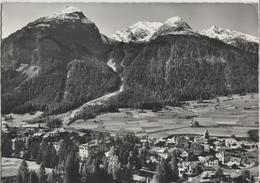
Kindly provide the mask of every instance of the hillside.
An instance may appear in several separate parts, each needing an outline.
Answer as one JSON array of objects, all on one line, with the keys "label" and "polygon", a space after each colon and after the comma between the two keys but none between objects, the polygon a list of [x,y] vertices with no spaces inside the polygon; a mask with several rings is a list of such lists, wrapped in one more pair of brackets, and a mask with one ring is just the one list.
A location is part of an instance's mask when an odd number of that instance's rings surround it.
[{"label": "hillside", "polygon": [[[111,39],[101,34],[95,24],[87,18],[80,10],[70,7],[51,16],[41,18],[29,24],[11,35],[3,41],[2,82],[2,113],[24,113],[38,110],[43,111],[47,114],[57,114],[64,113],[60,116],[67,125],[77,119],[92,117],[99,113],[114,110],[119,107],[147,108],[152,109],[166,105],[178,105],[182,100],[205,99],[220,95],[235,93],[258,92],[258,54],[248,46],[240,46],[236,44],[230,44],[222,40],[201,34],[193,30],[182,18],[176,17],[171,18],[160,24],[139,23],[118,32],[118,40]],[[242,40],[251,44],[247,39]]]}]

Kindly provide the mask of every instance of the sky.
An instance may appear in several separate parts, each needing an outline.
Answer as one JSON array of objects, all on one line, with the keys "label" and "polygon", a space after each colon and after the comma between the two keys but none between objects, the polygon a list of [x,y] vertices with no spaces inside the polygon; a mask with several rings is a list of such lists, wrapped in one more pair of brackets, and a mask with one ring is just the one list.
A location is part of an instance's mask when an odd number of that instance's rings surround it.
[{"label": "sky", "polygon": [[190,26],[194,30],[200,30],[209,28],[213,25],[238,31],[255,36],[258,36],[258,12],[256,4],[234,3],[3,3],[2,8],[2,37],[4,38],[31,22],[41,17],[51,15],[58,11],[63,9],[67,6],[73,6],[83,11],[86,17],[96,24],[100,32],[110,37],[118,30],[135,23],[139,21],[156,21],[163,22],[172,17],[178,16],[184,19]]}]

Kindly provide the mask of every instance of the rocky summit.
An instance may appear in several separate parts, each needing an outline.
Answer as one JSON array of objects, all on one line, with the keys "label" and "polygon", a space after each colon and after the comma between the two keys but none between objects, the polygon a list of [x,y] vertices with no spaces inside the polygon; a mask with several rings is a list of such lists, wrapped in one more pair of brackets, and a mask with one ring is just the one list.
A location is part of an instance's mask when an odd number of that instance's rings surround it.
[{"label": "rocky summit", "polygon": [[194,31],[182,18],[174,17],[167,20],[163,23],[157,22],[140,22],[115,33],[112,39],[100,33],[95,24],[85,16],[83,12],[73,7],[69,7],[50,16],[41,18],[27,25],[3,40],[2,53],[2,113],[8,113],[12,112],[21,113],[37,110],[45,111],[46,114],[66,113],[65,118],[67,123],[82,117],[89,117],[90,113],[111,110],[111,108],[122,107],[150,108],[167,104],[176,105],[183,100],[209,98],[218,95],[226,95],[232,93],[258,92],[258,43],[244,34],[213,27],[207,31]]}]

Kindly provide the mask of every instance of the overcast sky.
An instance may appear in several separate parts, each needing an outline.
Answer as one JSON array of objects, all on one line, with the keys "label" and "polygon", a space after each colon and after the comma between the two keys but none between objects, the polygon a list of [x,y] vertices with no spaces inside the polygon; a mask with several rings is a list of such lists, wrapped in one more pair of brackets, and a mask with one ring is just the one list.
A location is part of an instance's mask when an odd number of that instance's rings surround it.
[{"label": "overcast sky", "polygon": [[257,36],[257,4],[242,4],[236,3],[228,4],[219,3],[215,4],[211,3],[201,3],[193,4],[187,3],[183,4],[173,3],[65,3],[4,3],[2,7],[3,8],[2,17],[2,36],[5,37],[26,25],[28,23],[41,17],[50,15],[64,8],[68,5],[73,6],[82,10],[87,18],[95,22],[100,31],[109,37],[116,31],[140,21],[158,21],[162,22],[174,16],[178,16],[182,18],[195,30],[199,30],[213,26],[211,25],[216,25],[220,27],[232,29],[255,36]]}]

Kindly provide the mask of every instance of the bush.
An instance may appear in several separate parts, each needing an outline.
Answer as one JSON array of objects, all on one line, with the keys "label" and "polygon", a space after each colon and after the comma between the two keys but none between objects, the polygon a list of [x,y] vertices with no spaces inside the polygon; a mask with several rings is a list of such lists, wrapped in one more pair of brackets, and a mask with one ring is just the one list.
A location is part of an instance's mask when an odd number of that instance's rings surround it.
[{"label": "bush", "polygon": [[56,118],[52,118],[48,117],[46,121],[46,126],[52,129],[54,128],[58,128],[62,126],[62,121],[60,119]]},{"label": "bush", "polygon": [[257,129],[253,129],[248,131],[249,137],[252,141],[258,142],[259,140],[259,130]]}]

